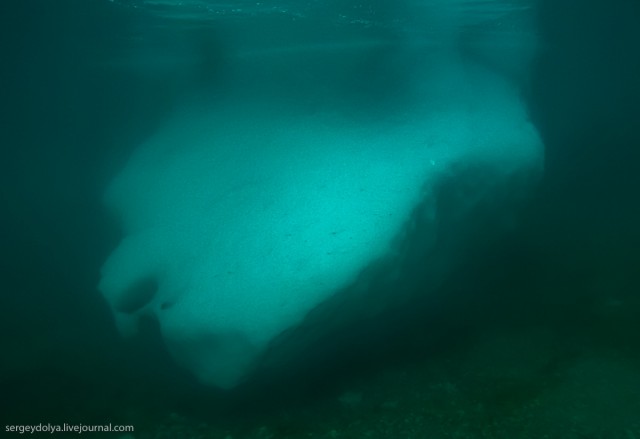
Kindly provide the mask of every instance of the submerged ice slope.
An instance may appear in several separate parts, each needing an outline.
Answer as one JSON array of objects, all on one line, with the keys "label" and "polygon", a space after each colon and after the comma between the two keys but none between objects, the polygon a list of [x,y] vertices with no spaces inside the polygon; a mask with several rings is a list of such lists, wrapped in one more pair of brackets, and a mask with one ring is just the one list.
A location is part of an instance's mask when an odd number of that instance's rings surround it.
[{"label": "submerged ice slope", "polygon": [[[498,76],[462,63],[453,63],[445,76],[430,75],[431,102],[392,112],[382,121],[371,123],[336,112],[306,113],[298,108],[255,102],[185,107],[136,153],[108,190],[107,203],[121,220],[125,237],[103,266],[100,288],[113,309],[122,332],[134,330],[141,315],[157,319],[163,337],[172,356],[206,384],[233,388],[260,365],[261,356],[280,334],[301,324],[310,311],[356,283],[360,273],[380,259],[402,261],[401,237],[409,237],[414,210],[420,205],[425,254],[433,253],[443,220],[454,220],[462,237],[474,220],[472,213],[479,204],[491,204],[497,218],[510,213],[513,199],[523,195],[542,168],[542,145],[515,90]],[[457,218],[443,218],[439,207],[444,203],[454,206]],[[452,199],[444,200],[437,188],[459,184],[461,191],[445,193]],[[476,185],[464,180],[470,168],[483,177]],[[444,255],[443,271],[455,265],[456,260]],[[339,315],[353,311],[337,307],[330,312]],[[389,302],[397,300],[398,291],[389,291]],[[360,306],[367,308],[366,291]]]}]

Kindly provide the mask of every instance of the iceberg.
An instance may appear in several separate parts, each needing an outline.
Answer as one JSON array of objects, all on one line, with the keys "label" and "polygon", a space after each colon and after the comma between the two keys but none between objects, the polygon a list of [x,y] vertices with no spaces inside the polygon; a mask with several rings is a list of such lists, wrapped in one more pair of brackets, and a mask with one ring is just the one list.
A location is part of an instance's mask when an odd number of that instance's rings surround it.
[{"label": "iceberg", "polygon": [[[260,97],[185,101],[164,125],[133,153],[123,170],[112,181],[104,199],[122,227],[123,239],[103,265],[99,287],[113,311],[118,328],[124,334],[135,332],[141,319],[154,319],[170,354],[204,384],[233,389],[261,369],[274,345],[290,343],[289,355],[309,341],[304,328],[313,320],[314,331],[322,332],[353,315],[381,313],[385,308],[416,299],[416,295],[437,294],[439,283],[456,269],[466,245],[478,234],[489,234],[510,226],[515,212],[542,175],[544,150],[514,81],[501,70],[466,57],[449,47],[431,50],[429,62],[412,65],[410,101],[388,106],[366,117],[337,106],[311,110],[303,103]],[[409,285],[416,275],[429,277],[430,288],[417,290]]]}]

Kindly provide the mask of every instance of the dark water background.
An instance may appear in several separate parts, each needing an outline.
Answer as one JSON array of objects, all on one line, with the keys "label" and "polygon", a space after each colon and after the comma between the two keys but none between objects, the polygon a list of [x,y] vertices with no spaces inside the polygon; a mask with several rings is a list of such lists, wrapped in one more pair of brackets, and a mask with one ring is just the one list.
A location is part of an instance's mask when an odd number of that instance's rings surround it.
[{"label": "dark water background", "polygon": [[[84,422],[126,418],[128,407],[144,407],[144,411],[180,411],[191,413],[209,397],[193,387],[188,378],[170,365],[156,345],[125,345],[115,332],[109,312],[96,289],[99,267],[119,236],[101,208],[101,193],[130,150],[159,124],[183,86],[166,79],[99,67],[101,60],[121,51],[137,15],[106,2],[76,0],[3,2],[0,12],[2,23],[0,186],[0,411],[3,423],[57,421]],[[468,335],[499,326],[505,333],[526,324],[568,331],[588,349],[596,345],[640,358],[640,190],[640,4],[633,0],[596,1],[542,0],[538,23],[544,47],[536,60],[528,94],[530,109],[546,145],[546,173],[542,187],[529,205],[519,231],[469,271],[468,277],[453,283],[452,289],[476,288],[484,293],[472,301],[474,310],[452,315],[450,343],[467,341]],[[378,357],[415,358],[410,341],[404,348],[391,349]],[[189,81],[216,84],[216,65],[202,67],[202,75]],[[367,369],[384,368],[384,362],[366,360],[340,370],[350,376],[366,362]],[[635,401],[620,401],[620,406],[638,405]]]}]

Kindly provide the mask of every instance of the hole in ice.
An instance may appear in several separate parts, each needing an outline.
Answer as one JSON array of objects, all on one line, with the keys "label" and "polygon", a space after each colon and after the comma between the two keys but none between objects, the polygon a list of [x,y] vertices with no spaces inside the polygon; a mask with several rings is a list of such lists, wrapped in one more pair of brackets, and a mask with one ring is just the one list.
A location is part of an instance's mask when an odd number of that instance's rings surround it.
[{"label": "hole in ice", "polygon": [[153,277],[145,277],[132,284],[132,285],[126,292],[115,306],[116,310],[123,313],[132,314],[144,307],[153,299],[157,292],[158,288],[158,283]]}]

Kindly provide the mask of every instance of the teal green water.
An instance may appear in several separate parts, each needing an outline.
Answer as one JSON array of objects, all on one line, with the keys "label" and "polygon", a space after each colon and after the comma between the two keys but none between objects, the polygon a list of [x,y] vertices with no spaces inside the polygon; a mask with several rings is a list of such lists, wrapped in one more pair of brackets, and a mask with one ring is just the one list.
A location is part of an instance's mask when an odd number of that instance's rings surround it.
[{"label": "teal green water", "polygon": [[[638,166],[640,79],[638,7],[633,1],[596,2],[542,1],[536,21],[542,44],[530,72],[525,93],[533,119],[546,145],[545,178],[525,210],[518,228],[486,252],[469,256],[467,265],[443,287],[447,300],[392,317],[405,323],[394,333],[379,334],[376,343],[340,352],[337,360],[231,394],[203,389],[171,361],[151,325],[136,339],[124,343],[116,333],[111,315],[95,287],[100,266],[119,238],[119,231],[102,208],[102,192],[131,150],[164,122],[175,100],[194,87],[206,89],[207,96],[223,96],[230,83],[256,84],[265,79],[257,73],[222,69],[228,50],[217,37],[230,29],[248,32],[237,49],[250,56],[300,57],[300,50],[310,54],[292,75],[285,69],[269,93],[292,99],[323,96],[339,75],[331,66],[322,65],[327,53],[377,45],[395,32],[393,26],[416,26],[402,21],[406,11],[393,2],[246,3],[221,16],[227,6],[193,2],[180,9],[179,28],[168,29],[177,13],[170,2],[26,1],[2,4],[3,80],[3,125],[1,145],[0,290],[0,414],[3,426],[46,423],[133,424],[136,438],[187,437],[238,438],[411,438],[640,438],[640,318]],[[402,79],[392,67],[386,75],[366,81],[345,82],[333,92],[365,107],[382,99],[398,104],[411,96],[390,99],[380,86],[380,78]],[[273,17],[271,38],[258,41],[249,30],[264,13]],[[327,44],[319,45],[309,37],[326,32],[326,17],[339,17],[343,25]],[[323,67],[325,84],[310,94],[303,69]],[[202,15],[215,15],[218,32],[203,31]],[[309,10],[325,14],[315,23],[302,19]],[[394,62],[393,54],[381,49],[379,57]],[[151,31],[155,36],[150,44],[141,37]],[[339,43],[358,34],[347,47]],[[299,44],[289,45],[292,32]]]}]

